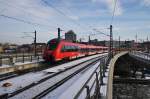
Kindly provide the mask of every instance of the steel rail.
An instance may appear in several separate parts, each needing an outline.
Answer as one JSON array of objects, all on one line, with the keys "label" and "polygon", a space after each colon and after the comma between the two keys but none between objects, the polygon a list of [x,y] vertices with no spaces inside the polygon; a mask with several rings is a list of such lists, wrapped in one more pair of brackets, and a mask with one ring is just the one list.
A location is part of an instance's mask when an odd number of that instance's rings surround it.
[{"label": "steel rail", "polygon": [[95,60],[83,67],[79,69],[73,73],[63,79],[52,86],[48,88],[39,94],[34,97],[33,99],[40,99],[46,95],[54,90],[60,86],[73,77],[87,68],[93,64],[94,64],[98,63],[96,62],[99,61],[99,57],[98,59],[96,58]]},{"label": "steel rail", "polygon": [[[16,91],[12,93],[11,92],[8,96],[9,98],[14,96],[26,90],[28,90],[28,89],[40,84],[40,83],[44,82],[49,79],[54,77],[64,72],[66,72],[66,71],[78,66],[91,60],[90,58],[89,60],[87,60],[78,64],[75,65],[68,68],[63,71],[58,72],[49,76],[42,79],[35,83],[33,83]],[[94,59],[98,58],[100,56],[93,58]],[[105,55],[101,56],[102,57]]]},{"label": "steel rail", "polygon": [[[16,73],[18,72],[17,69],[17,68],[23,68],[18,66],[17,67],[13,66],[14,67],[0,68],[0,71],[4,71],[7,70],[7,72],[10,68],[11,70],[14,69],[14,72],[9,72],[5,74],[1,74],[0,77],[0,81],[2,81],[12,78],[20,76],[24,74],[29,73],[27,72],[25,72],[20,74]],[[34,72],[35,70],[34,68],[35,68],[36,68],[36,72],[37,71],[40,71],[48,68],[46,68],[47,67],[54,67],[60,65],[64,63],[67,63],[71,61],[66,62],[62,61],[54,64],[47,64],[45,63],[44,65],[44,61],[40,61],[42,62],[33,63],[23,64],[26,65],[31,64],[36,65],[36,64],[40,65],[37,67],[30,68],[32,69],[30,70],[31,69],[27,70],[30,72],[31,71],[34,69]],[[71,60],[72,61],[84,58],[85,57],[81,57]],[[41,68],[39,67],[46,67],[45,68],[39,69],[38,68]],[[24,70],[20,70],[18,69],[20,73],[20,71],[26,71],[23,69]],[[93,55],[88,55],[91,56]]]}]

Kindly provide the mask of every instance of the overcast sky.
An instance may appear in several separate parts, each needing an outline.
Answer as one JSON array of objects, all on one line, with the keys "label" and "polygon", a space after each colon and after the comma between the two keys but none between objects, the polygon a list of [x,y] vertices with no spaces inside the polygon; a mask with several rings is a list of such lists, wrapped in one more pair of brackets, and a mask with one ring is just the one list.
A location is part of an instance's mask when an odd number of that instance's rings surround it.
[{"label": "overcast sky", "polygon": [[[64,35],[65,32],[71,29],[77,34],[78,39],[81,38],[87,40],[89,35],[97,32],[93,31],[96,27],[96,29],[105,33],[110,34],[108,29],[110,24],[113,11],[115,2],[112,0],[0,0],[0,42],[8,42],[20,44],[25,43],[29,43],[33,42],[33,38],[34,34],[31,32],[37,31],[37,42],[46,42],[50,39],[57,37],[57,28],[59,27],[63,30],[60,35]],[[135,39],[135,35],[137,34],[139,39],[143,39],[146,40],[147,36],[150,38],[150,0],[117,0],[115,15],[113,23],[112,22],[113,27],[113,31],[114,39],[118,39],[120,35],[122,40]],[[98,34],[100,35],[96,35],[91,36],[91,39],[108,40],[107,36]],[[23,21],[25,22],[20,22],[20,20]]]}]

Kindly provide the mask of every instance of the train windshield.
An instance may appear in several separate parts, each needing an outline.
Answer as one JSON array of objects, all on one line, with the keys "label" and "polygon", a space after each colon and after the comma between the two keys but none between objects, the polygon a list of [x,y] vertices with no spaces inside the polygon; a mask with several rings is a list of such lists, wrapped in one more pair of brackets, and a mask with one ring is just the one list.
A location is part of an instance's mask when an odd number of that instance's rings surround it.
[{"label": "train windshield", "polygon": [[49,42],[48,42],[47,46],[49,50],[55,50],[58,44],[58,41],[51,41]]}]

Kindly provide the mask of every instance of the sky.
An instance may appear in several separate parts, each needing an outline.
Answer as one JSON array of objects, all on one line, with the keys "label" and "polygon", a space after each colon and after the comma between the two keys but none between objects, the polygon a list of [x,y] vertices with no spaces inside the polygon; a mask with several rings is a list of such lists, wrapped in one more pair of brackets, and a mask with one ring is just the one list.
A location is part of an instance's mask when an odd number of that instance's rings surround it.
[{"label": "sky", "polygon": [[[37,42],[46,42],[49,40],[57,37],[57,29],[58,27],[62,29],[61,33],[62,39],[67,31],[72,30],[77,34],[78,39],[82,38],[82,40],[87,41],[90,34],[91,39],[107,40],[110,38],[107,36],[99,33],[102,32],[109,35],[109,27],[111,23],[113,26],[113,36],[114,40],[118,40],[119,36],[121,37],[121,40],[135,40],[136,34],[139,41],[145,40],[150,39],[150,16],[149,18],[150,10],[150,0],[116,0],[116,5],[113,22],[112,17],[114,9],[115,4],[115,0],[0,0],[0,42],[3,43],[9,42],[10,43],[24,44],[25,43],[33,43],[34,35],[33,33],[36,29],[37,33]],[[98,35],[91,35],[96,34]]]}]

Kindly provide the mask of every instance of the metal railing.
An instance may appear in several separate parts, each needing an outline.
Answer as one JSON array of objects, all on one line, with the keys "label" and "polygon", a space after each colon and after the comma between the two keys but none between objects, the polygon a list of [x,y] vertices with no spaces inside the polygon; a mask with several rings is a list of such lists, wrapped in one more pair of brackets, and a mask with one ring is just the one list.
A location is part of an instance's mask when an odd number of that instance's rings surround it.
[{"label": "metal railing", "polygon": [[1,54],[0,59],[0,66],[7,65],[14,65],[14,64],[19,62],[20,63],[29,62],[33,62],[34,60],[39,61],[41,58],[42,60],[42,54],[41,53],[37,53],[36,58],[33,53],[28,53],[30,54],[21,53],[23,54],[18,54],[10,55],[2,56]]},{"label": "metal railing", "polygon": [[[96,69],[94,71],[89,77],[88,79],[83,86],[77,93],[74,98],[75,99],[80,99],[78,98],[82,95],[80,94],[86,94],[85,99],[99,99],[101,97],[100,90],[101,86],[104,85],[103,78],[105,77],[106,67],[107,69],[106,64],[106,57],[104,57],[100,59],[100,63]],[[89,83],[92,83],[90,86]]]},{"label": "metal railing", "polygon": [[131,52],[131,55],[135,55],[133,56],[138,57],[142,59],[147,60],[149,61],[150,59],[150,53],[148,53],[133,51],[135,52]]}]

